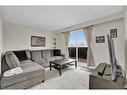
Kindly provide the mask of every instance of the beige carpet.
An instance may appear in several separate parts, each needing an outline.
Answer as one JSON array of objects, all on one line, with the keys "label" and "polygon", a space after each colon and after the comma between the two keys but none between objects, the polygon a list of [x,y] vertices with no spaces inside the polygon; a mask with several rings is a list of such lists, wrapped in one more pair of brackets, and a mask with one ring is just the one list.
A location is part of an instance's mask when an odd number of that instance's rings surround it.
[{"label": "beige carpet", "polygon": [[60,76],[58,71],[54,69],[53,68],[51,72],[48,67],[46,70],[46,78],[45,82],[42,83],[34,86],[29,89],[88,89],[89,87],[89,76],[90,72],[87,71],[80,67],[76,69],[73,67],[69,67],[67,68],[62,70],[62,75]]}]

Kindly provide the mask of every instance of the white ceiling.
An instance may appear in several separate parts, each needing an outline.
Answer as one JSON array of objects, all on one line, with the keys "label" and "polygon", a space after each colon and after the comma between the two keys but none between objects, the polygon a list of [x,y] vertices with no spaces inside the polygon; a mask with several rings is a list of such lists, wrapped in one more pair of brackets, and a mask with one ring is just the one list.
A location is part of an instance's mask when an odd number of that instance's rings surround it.
[{"label": "white ceiling", "polygon": [[70,26],[94,19],[101,17],[107,16],[109,15],[123,11],[124,7],[120,6],[27,6],[10,6],[8,7],[3,7],[4,21],[5,21],[18,24],[25,25],[31,27],[38,28],[47,31],[56,31]]}]

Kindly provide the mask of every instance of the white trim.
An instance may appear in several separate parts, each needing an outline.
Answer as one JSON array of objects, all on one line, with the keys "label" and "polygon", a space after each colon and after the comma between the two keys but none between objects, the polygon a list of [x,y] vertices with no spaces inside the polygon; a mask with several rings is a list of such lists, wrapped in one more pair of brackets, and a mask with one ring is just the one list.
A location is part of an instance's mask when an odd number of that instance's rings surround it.
[{"label": "white trim", "polygon": [[101,24],[103,23],[112,21],[122,19],[124,18],[124,12],[120,12],[109,16],[103,17],[89,21],[82,23],[74,25],[71,26],[57,31],[55,31],[55,33],[59,33],[63,32],[77,30],[75,29],[80,29],[86,26],[94,25]]}]

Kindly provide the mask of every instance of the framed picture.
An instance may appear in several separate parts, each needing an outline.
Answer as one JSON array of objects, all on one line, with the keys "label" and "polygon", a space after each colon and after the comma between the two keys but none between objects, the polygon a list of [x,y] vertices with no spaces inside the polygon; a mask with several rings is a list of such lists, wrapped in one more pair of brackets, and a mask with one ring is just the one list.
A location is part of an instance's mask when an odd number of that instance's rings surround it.
[{"label": "framed picture", "polygon": [[96,43],[104,43],[105,41],[105,36],[97,36],[96,39]]},{"label": "framed picture", "polygon": [[111,29],[110,31],[110,35],[112,38],[116,38],[117,36],[117,29]]},{"label": "framed picture", "polygon": [[31,46],[34,47],[44,47],[46,42],[46,38],[44,37],[35,36],[31,36]]}]

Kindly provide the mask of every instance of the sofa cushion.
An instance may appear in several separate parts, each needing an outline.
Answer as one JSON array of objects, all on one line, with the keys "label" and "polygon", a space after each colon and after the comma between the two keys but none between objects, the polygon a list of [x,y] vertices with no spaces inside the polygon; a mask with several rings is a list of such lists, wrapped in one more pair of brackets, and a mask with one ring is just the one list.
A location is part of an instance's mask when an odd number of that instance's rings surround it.
[{"label": "sofa cushion", "polygon": [[37,76],[41,76],[44,75],[45,77],[45,69],[41,66],[34,62],[29,60],[27,60],[25,64],[21,64],[20,67],[22,68],[23,72],[23,73],[18,74],[10,76],[6,77],[8,76],[2,76],[1,81],[1,86],[2,88],[10,86],[15,84],[19,82],[20,82],[33,78]]},{"label": "sofa cushion", "polygon": [[46,58],[48,62],[58,60],[62,60],[64,58],[61,56],[51,56],[53,57],[48,57]]},{"label": "sofa cushion", "polygon": [[18,51],[13,51],[13,52],[19,60],[20,62],[26,60],[28,60],[28,58],[26,54],[25,50],[22,50]]},{"label": "sofa cushion", "polygon": [[53,50],[50,50],[51,57],[52,56],[54,56]]},{"label": "sofa cushion", "polygon": [[26,49],[28,50],[25,50],[28,60],[32,59],[31,58],[30,50]]},{"label": "sofa cushion", "polygon": [[34,61],[40,65],[41,65],[46,63],[46,59],[42,58],[37,58],[39,59],[34,59]]},{"label": "sofa cushion", "polygon": [[42,57],[41,50],[35,50],[31,51],[31,54],[32,60],[37,59],[43,58]]},{"label": "sofa cushion", "polygon": [[26,64],[21,64],[21,66],[20,66],[22,69],[24,73],[34,71],[38,71],[43,70],[41,71],[46,70],[44,68],[37,64],[37,63],[30,60],[28,60],[27,59]]},{"label": "sofa cushion", "polygon": [[64,58],[61,56],[53,56],[57,59],[55,60],[62,60]]},{"label": "sofa cushion", "polygon": [[42,54],[43,58],[47,58],[51,57],[51,51],[49,50],[42,50]]},{"label": "sofa cushion", "polygon": [[10,68],[15,68],[19,66],[20,66],[20,64],[19,60],[13,52],[9,51],[5,54],[5,58],[7,63]]},{"label": "sofa cushion", "polygon": [[57,59],[54,57],[47,57],[46,59],[48,64],[49,63],[51,62],[49,61],[55,61]]},{"label": "sofa cushion", "polygon": [[34,61],[40,65],[42,66],[46,63],[47,63],[46,59],[41,57],[43,56],[42,55],[41,50],[36,50],[38,51],[31,51],[32,59]]},{"label": "sofa cushion", "polygon": [[49,67],[50,65],[50,63],[45,63],[43,64],[38,64],[41,66],[45,68]]}]

